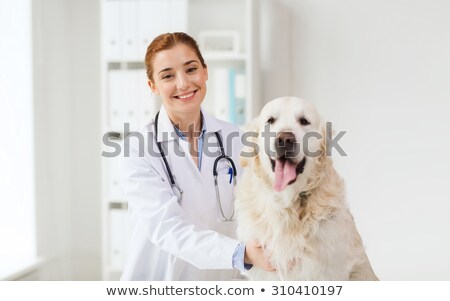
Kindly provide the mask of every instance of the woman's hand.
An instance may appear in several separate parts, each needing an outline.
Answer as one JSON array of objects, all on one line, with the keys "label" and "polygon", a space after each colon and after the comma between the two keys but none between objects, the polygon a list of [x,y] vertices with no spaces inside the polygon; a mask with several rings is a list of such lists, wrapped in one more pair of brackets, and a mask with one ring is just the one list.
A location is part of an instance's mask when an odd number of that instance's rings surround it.
[{"label": "woman's hand", "polygon": [[244,258],[244,262],[247,264],[252,264],[252,265],[263,269],[267,271],[272,272],[276,271],[276,270],[272,265],[270,261],[270,258],[266,255],[262,246],[255,240],[251,240],[246,243],[246,245]]}]

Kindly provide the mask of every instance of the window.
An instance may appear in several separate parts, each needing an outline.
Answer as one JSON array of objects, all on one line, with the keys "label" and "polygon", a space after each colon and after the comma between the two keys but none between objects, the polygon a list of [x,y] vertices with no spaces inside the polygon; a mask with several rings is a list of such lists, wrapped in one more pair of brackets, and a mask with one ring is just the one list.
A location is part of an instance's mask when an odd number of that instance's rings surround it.
[{"label": "window", "polygon": [[0,153],[0,239],[1,243],[0,254],[0,279],[22,267],[36,258],[36,238],[34,200],[34,143],[33,139],[32,62],[31,0],[18,0],[14,1],[0,0]]}]

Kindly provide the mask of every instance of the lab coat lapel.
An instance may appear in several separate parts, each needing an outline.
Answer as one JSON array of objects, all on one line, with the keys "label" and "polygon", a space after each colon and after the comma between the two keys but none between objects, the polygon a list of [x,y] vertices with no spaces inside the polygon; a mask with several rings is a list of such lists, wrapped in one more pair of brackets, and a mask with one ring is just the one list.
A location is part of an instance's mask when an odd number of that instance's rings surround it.
[{"label": "lab coat lapel", "polygon": [[159,142],[163,142],[175,140],[176,136],[176,132],[164,106],[162,104],[159,115],[158,126],[157,141]]},{"label": "lab coat lapel", "polygon": [[[201,170],[199,171],[193,160],[190,156],[188,142],[181,139],[177,136],[171,121],[163,104],[160,110],[158,125],[158,129],[157,138],[158,142],[162,142],[162,146],[166,154],[166,156],[172,169],[177,169],[177,167],[182,166],[192,171],[187,174],[194,175],[201,182],[208,187],[210,187],[212,182],[213,164],[218,155],[220,150],[215,135],[217,131],[220,133],[223,127],[216,119],[211,117],[202,109],[206,130],[204,139]],[[178,147],[179,145],[184,154],[184,158],[174,153],[174,149]],[[186,175],[186,170],[182,173]],[[208,150],[204,148],[208,146]]]},{"label": "lab coat lapel", "polygon": [[[162,105],[160,111],[158,125],[158,135],[157,139],[159,142],[166,141],[170,141],[176,139],[177,135],[175,131],[172,123],[168,115],[164,105]],[[207,133],[213,133],[221,130],[222,126],[216,119],[211,117],[202,109],[202,114],[205,120],[205,127]]]},{"label": "lab coat lapel", "polygon": [[[190,154],[188,142],[178,137],[173,125],[168,115],[164,105],[162,105],[159,114],[157,138],[158,142],[162,142],[162,147],[166,153],[166,157],[173,172],[175,179],[177,174],[180,175],[182,174],[190,177],[195,176],[197,180],[202,182],[201,175]],[[178,183],[178,179],[174,180]]]}]

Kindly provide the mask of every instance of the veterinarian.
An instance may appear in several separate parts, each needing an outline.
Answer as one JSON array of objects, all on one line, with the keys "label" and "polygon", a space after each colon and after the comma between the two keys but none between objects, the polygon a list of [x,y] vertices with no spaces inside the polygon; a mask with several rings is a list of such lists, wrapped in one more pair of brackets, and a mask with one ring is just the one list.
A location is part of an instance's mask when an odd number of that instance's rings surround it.
[{"label": "veterinarian", "polygon": [[[129,156],[124,158],[122,166],[124,188],[133,224],[133,232],[121,280],[230,280],[239,276],[239,272],[250,268],[254,265],[269,270],[273,270],[261,247],[255,241],[243,242],[234,239],[235,231],[233,196],[233,183],[240,174],[238,163],[241,146],[238,127],[211,117],[200,108],[206,94],[207,67],[195,40],[185,33],[167,33],[159,36],[152,41],[147,50],[145,62],[149,85],[152,91],[163,99],[163,104],[154,121],[138,134],[133,133],[126,138],[130,151]],[[217,171],[217,185],[214,178],[213,170]]]}]

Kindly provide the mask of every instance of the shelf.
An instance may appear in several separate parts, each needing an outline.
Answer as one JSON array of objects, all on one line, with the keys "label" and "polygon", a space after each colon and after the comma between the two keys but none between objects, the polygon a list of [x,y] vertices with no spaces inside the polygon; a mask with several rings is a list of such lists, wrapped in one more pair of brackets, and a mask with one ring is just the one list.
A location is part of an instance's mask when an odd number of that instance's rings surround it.
[{"label": "shelf", "polygon": [[141,61],[137,60],[127,61],[129,60],[108,60],[106,61],[109,70],[129,69],[144,69],[146,68],[144,58]]},{"label": "shelf", "polygon": [[110,210],[112,209],[127,210],[128,208],[128,204],[125,200],[117,199],[107,199],[106,201]]},{"label": "shelf", "polygon": [[230,53],[232,54],[222,53],[215,53],[203,52],[203,56],[206,61],[245,61],[247,58],[248,57],[244,54],[236,54]]}]

